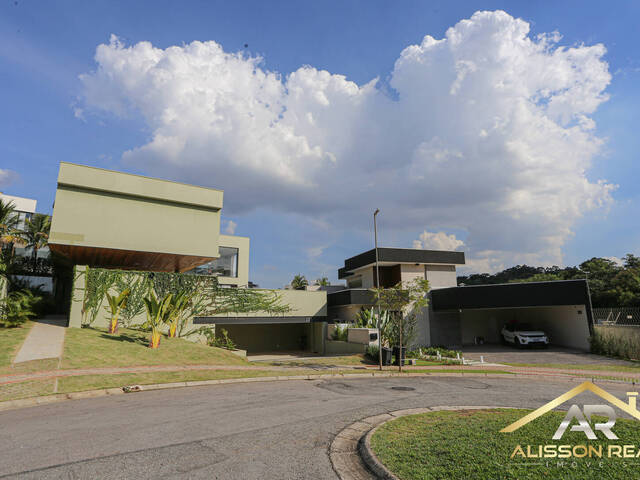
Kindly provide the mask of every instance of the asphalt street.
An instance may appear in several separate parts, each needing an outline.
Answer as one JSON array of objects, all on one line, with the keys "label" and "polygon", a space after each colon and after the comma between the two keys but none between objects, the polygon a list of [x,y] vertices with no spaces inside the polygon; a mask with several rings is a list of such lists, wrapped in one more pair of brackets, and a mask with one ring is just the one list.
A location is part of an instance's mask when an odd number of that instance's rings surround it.
[{"label": "asphalt street", "polygon": [[[565,380],[468,377],[425,377],[417,378],[342,379],[253,383],[184,388],[136,393],[95,399],[69,401],[50,405],[0,412],[0,478],[76,479],[167,478],[212,479],[336,479],[327,452],[333,437],[345,427],[361,418],[398,409],[450,405],[488,405],[536,408],[579,384]],[[632,390],[628,385],[601,384],[608,391],[626,401],[625,392]],[[590,394],[583,394],[580,403],[596,399]],[[397,389],[392,387],[409,387],[415,390]]]}]

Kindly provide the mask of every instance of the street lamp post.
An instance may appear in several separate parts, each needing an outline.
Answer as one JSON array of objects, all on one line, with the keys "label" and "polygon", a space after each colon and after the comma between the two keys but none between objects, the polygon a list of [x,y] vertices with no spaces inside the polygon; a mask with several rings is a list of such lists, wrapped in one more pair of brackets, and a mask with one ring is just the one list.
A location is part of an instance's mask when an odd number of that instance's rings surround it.
[{"label": "street lamp post", "polygon": [[376,217],[380,210],[376,209],[373,215],[374,223],[374,231],[375,253],[376,276],[377,296],[377,330],[378,336],[379,358],[379,369],[382,370],[382,344],[380,322],[380,318],[381,316],[379,300],[380,300],[380,291],[379,293],[380,285],[379,275],[378,254],[377,229]]}]

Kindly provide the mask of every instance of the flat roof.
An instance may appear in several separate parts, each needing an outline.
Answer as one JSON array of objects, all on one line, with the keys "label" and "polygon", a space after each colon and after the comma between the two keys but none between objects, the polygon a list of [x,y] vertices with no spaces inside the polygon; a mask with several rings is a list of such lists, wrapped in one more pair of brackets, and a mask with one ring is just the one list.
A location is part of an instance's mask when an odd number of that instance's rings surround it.
[{"label": "flat roof", "polygon": [[223,191],[215,189],[155,178],[65,162],[61,162],[58,180],[58,187],[78,188],[85,190],[118,194],[128,196],[200,207],[219,211],[223,205]]},{"label": "flat roof", "polygon": [[13,202],[15,210],[19,212],[36,213],[37,200],[28,198],[10,195],[0,192],[0,197],[5,203]]},{"label": "flat roof", "polygon": [[453,287],[431,290],[431,302],[434,311],[504,308],[574,305],[585,305],[590,316],[591,304],[587,281],[583,279],[573,280],[496,284]]},{"label": "flat roof", "polygon": [[[403,248],[396,248],[378,247],[378,261],[388,263],[423,264],[434,264],[465,265],[465,257],[464,252],[452,251],[430,250]],[[344,267],[339,269],[338,276],[340,279],[348,277],[353,271],[370,265],[374,265],[376,260],[376,248],[370,250],[345,260]]]}]

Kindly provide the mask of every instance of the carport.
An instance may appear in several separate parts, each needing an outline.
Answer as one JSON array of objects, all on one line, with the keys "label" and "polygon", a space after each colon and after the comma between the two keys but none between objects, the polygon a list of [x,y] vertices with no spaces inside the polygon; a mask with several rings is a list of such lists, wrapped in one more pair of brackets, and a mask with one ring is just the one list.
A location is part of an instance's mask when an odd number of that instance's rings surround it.
[{"label": "carport", "polygon": [[550,338],[552,345],[589,351],[589,337],[593,331],[593,323],[589,291],[586,279],[566,281],[539,282],[473,286],[464,286],[440,289],[431,292],[431,303],[429,319],[430,341],[431,345],[470,345],[481,339],[486,343],[499,343],[501,339],[500,332],[504,324],[511,322],[526,323],[537,329],[544,330]]},{"label": "carport", "polygon": [[195,317],[194,324],[215,326],[217,333],[222,329],[226,330],[229,336],[239,349],[246,350],[248,354],[301,351],[323,353],[322,321],[326,321],[326,317],[302,317],[294,316],[272,317],[244,317],[233,317]]}]

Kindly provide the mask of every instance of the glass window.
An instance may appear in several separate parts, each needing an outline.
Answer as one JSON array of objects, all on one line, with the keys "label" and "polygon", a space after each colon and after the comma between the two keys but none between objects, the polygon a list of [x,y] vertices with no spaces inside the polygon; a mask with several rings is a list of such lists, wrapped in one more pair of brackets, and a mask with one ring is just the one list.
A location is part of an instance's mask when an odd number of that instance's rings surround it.
[{"label": "glass window", "polygon": [[231,277],[238,277],[238,248],[224,247],[220,246],[219,249],[219,258],[193,269],[191,273],[203,275],[209,275]]}]

